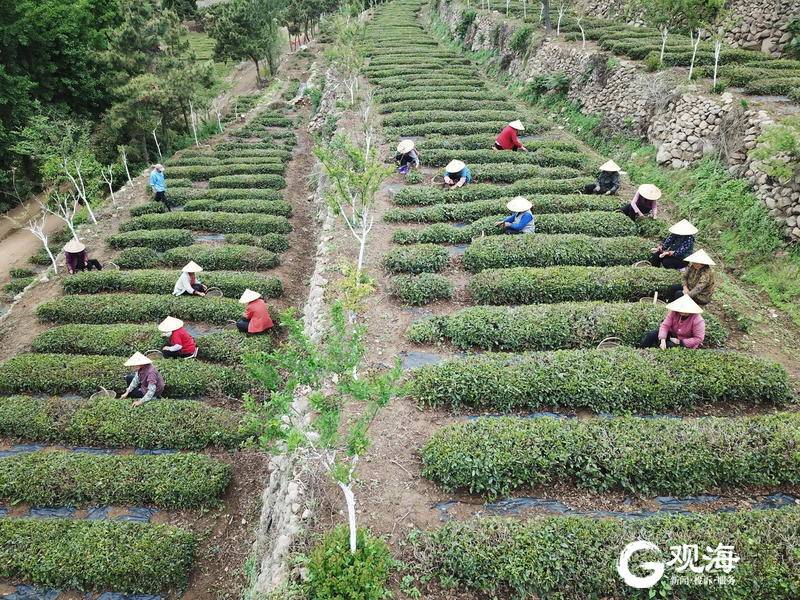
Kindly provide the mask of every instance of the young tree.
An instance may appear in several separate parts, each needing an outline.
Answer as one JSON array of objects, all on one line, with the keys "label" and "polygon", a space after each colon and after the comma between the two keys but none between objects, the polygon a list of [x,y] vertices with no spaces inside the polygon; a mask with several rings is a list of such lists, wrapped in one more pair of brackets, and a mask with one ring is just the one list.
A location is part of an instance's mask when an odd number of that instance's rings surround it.
[{"label": "young tree", "polygon": [[81,203],[86,207],[92,223],[97,224],[96,218],[90,204],[89,197],[83,176],[81,172],[81,164],[77,161],[73,162],[75,171],[74,176],[67,158],[63,158],[63,168],[66,175],[72,184],[75,190],[76,204]]},{"label": "young tree", "polygon": [[328,57],[340,75],[343,85],[348,89],[351,106],[355,105],[359,87],[359,77],[366,61],[365,45],[366,25],[360,18],[351,16],[346,10],[340,10],[331,20],[330,24],[335,42],[327,52]]},{"label": "young tree", "polygon": [[74,239],[79,239],[76,231],[74,222],[78,209],[78,201],[74,193],[64,194],[54,190],[47,202],[39,202],[42,209],[45,213],[51,214],[61,220],[68,228]]},{"label": "young tree", "polygon": [[42,243],[45,250],[51,261],[54,273],[58,274],[58,269],[56,259],[49,246],[49,237],[45,230],[47,219],[47,213],[43,211],[39,216],[29,221],[28,222],[25,228],[33,234]]},{"label": "young tree", "polygon": [[564,15],[570,4],[570,0],[558,0],[558,14],[556,34],[557,36],[560,35],[560,26]]},{"label": "young tree", "polygon": [[114,170],[113,165],[110,165],[101,171],[102,178],[108,187],[110,196],[113,204],[116,202],[115,197],[113,185],[113,178]]}]

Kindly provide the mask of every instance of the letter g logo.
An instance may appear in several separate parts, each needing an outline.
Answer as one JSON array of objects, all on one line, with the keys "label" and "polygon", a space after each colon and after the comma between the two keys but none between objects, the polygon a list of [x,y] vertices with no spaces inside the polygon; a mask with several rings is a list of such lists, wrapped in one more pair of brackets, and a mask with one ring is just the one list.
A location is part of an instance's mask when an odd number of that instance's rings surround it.
[{"label": "letter g logo", "polygon": [[665,570],[664,563],[650,561],[640,564],[641,568],[647,570],[650,574],[644,577],[640,577],[632,573],[629,566],[630,560],[633,554],[639,551],[648,550],[655,551],[660,553],[660,549],[652,543],[644,540],[640,540],[627,544],[621,553],[617,567],[617,571],[627,585],[639,589],[647,589],[656,585],[663,575]]}]

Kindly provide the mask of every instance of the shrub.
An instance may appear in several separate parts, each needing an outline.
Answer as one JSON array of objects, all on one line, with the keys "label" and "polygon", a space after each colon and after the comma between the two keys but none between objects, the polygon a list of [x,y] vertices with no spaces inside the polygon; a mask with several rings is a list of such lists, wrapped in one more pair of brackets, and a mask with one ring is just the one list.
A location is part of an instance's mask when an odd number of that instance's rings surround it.
[{"label": "shrub", "polygon": [[282,189],[286,187],[286,181],[281,175],[229,175],[225,176],[217,176],[209,179],[209,189],[232,188],[261,188]]},{"label": "shrub", "polygon": [[258,199],[238,199],[234,200],[220,201],[206,199],[204,200],[195,200],[187,202],[184,206],[184,211],[207,211],[237,213],[258,213],[283,216],[288,218],[292,216],[292,206],[287,202],[282,200],[274,201],[266,201]]},{"label": "shrub", "polygon": [[157,322],[170,315],[189,322],[203,322],[223,324],[229,320],[238,318],[243,309],[237,300],[225,298],[206,298],[200,299],[184,296],[136,294],[100,294],[96,295],[78,295],[66,296],[40,304],[35,311],[41,322],[60,323],[88,323],[107,324],[129,322]]},{"label": "shrub", "polygon": [[428,134],[439,134],[466,135],[478,133],[496,133],[508,124],[506,120],[480,121],[476,122],[453,120],[455,121],[441,121],[426,123],[412,124],[394,127],[384,125],[387,137],[392,138],[424,136]]},{"label": "shrub", "polygon": [[36,398],[25,396],[13,396],[0,400],[0,433],[4,436],[31,441],[70,444],[80,446],[132,447],[141,448],[170,448],[182,450],[199,450],[209,446],[237,448],[252,434],[244,425],[241,414],[208,405],[200,401],[184,400],[161,400],[133,408],[130,400],[99,399],[94,401],[53,398]]},{"label": "shrub", "polygon": [[287,217],[263,214],[244,214],[217,212],[193,211],[195,212],[174,212],[163,214],[151,214],[133,218],[119,229],[124,232],[170,228],[183,229],[216,233],[250,233],[256,235],[261,235],[269,233],[289,233],[292,229]]},{"label": "shrub", "polygon": [[0,497],[14,503],[26,503],[38,506],[68,506],[90,502],[105,505],[146,504],[168,509],[193,508],[216,505],[229,484],[232,472],[229,465],[201,454],[181,453],[152,456],[124,455],[93,455],[76,452],[52,452],[38,451],[0,459]]},{"label": "shrub", "polygon": [[680,274],[675,270],[621,266],[611,267],[558,266],[541,268],[522,267],[506,269],[488,269],[477,274],[469,281],[469,290],[475,303],[482,304],[524,304],[566,302],[576,300],[634,301],[657,292],[664,298],[670,286],[680,283]]},{"label": "shrub", "polygon": [[219,201],[239,199],[258,199],[270,201],[277,201],[282,200],[282,195],[280,191],[269,189],[202,189],[193,188],[189,189],[171,191],[170,196],[171,200],[178,203],[183,203],[193,200],[214,200]]},{"label": "shrub", "polygon": [[[574,303],[538,304],[513,307],[469,307],[446,316],[431,317],[415,322],[407,331],[408,339],[418,343],[430,343],[446,339],[457,347],[464,349],[475,347],[488,350],[546,350],[592,346],[609,337],[617,337],[626,345],[636,346],[648,331],[658,328],[666,313],[665,307],[639,303],[572,302]],[[706,333],[704,347],[720,346],[725,340],[728,334],[714,315],[705,313]]]},{"label": "shrub", "polygon": [[307,588],[309,597],[314,600],[380,600],[387,596],[386,582],[394,562],[388,547],[381,539],[373,537],[362,528],[357,531],[357,551],[352,555],[349,549],[349,529],[341,524],[324,536],[321,542],[311,551],[308,561],[308,575]]},{"label": "shrub", "polygon": [[157,267],[162,263],[158,253],[154,249],[145,247],[131,247],[125,249],[116,257],[115,262],[120,268],[127,269],[151,269]]},{"label": "shrub", "polygon": [[123,522],[105,520],[35,519],[1,519],[0,524],[0,577],[6,580],[21,580],[43,587],[102,591],[111,589],[123,592],[156,594],[182,588],[187,584],[194,557],[197,541],[192,533],[173,526]]},{"label": "shrub", "polygon": [[256,236],[252,234],[226,234],[225,241],[230,244],[240,245],[257,246],[275,253],[281,253],[286,251],[289,247],[287,236],[279,234],[267,234],[260,236]]},{"label": "shrub", "polygon": [[[105,270],[82,272],[61,280],[63,288],[66,294],[94,294],[106,292],[131,292],[149,294],[171,294],[179,274],[156,270],[130,271],[115,271]],[[276,298],[282,295],[283,290],[281,281],[273,276],[232,272],[216,271],[201,274],[200,279],[206,286],[219,288],[227,298],[237,298],[248,288],[259,292],[266,298]]]},{"label": "shrub", "polygon": [[379,112],[392,112],[388,108],[395,104],[409,101],[413,102],[434,101],[439,99],[452,100],[462,99],[468,101],[484,100],[489,101],[507,101],[504,95],[486,90],[476,90],[453,92],[439,89],[425,90],[417,90],[403,89],[395,90],[383,89],[383,84],[380,89],[375,91],[374,98],[380,103]]},{"label": "shrub", "polygon": [[130,213],[132,217],[140,216],[145,214],[164,213],[169,211],[167,205],[161,202],[155,202],[151,201],[131,208]]},{"label": "shrub", "polygon": [[[428,136],[417,144],[427,160],[428,152],[435,150],[441,151],[454,150],[464,151],[475,150],[491,150],[495,136],[490,134],[478,134],[465,136],[452,136],[434,135]],[[530,152],[549,151],[559,151],[580,154],[581,150],[575,142],[556,140],[533,140],[525,143]],[[454,95],[458,98],[468,92],[459,92]],[[509,152],[502,152],[501,156],[509,155]]]},{"label": "shrub", "polygon": [[420,244],[401,248],[395,248],[386,253],[383,258],[383,265],[386,270],[392,273],[408,273],[417,274],[425,272],[439,272],[447,265],[449,258],[446,249],[432,244]]},{"label": "shrub", "polygon": [[190,179],[192,181],[201,181],[223,176],[245,176],[269,174],[278,175],[282,175],[285,170],[285,165],[281,163],[265,162],[260,164],[214,165],[202,166],[204,165],[172,167],[169,174]]},{"label": "shrub", "polygon": [[540,267],[560,265],[593,266],[609,266],[631,264],[647,257],[652,244],[647,240],[633,236],[612,238],[595,238],[583,235],[573,235],[569,234],[557,235],[534,234],[513,236],[495,236],[478,239],[468,247],[463,257],[465,269],[475,272],[488,268],[498,268],[523,266]]},{"label": "shrub", "polygon": [[152,248],[153,250],[162,251],[181,246],[190,246],[193,242],[193,237],[191,232],[184,229],[151,229],[149,230],[139,230],[126,232],[108,236],[106,240],[109,246],[114,249],[121,249],[133,247],[139,247]]},{"label": "shrub", "polygon": [[515,409],[536,411],[548,406],[570,410],[585,408],[598,412],[649,414],[692,409],[705,404],[727,405],[734,402],[784,404],[792,400],[793,393],[786,371],[776,363],[729,352],[686,351],[681,349],[665,350],[641,350],[620,347],[606,350],[565,350],[520,355],[502,354],[482,354],[417,369],[412,374],[410,395],[421,403],[433,406],[474,407],[484,411],[504,411]]},{"label": "shrub", "polygon": [[453,285],[449,280],[441,275],[429,273],[422,273],[418,275],[400,275],[393,277],[390,284],[391,294],[405,304],[419,306],[441,299],[448,299],[452,297]]},{"label": "shrub", "polygon": [[[422,157],[427,166],[444,167],[455,156],[469,165],[478,164],[483,168],[475,167],[478,173],[488,164],[499,163],[505,163],[505,169],[510,171],[513,167],[510,165],[524,165],[529,168],[531,164],[543,167],[569,167],[583,170],[586,166],[586,158],[581,153],[545,148],[538,150],[532,149],[527,152],[500,152],[492,150],[458,150],[457,153],[448,149],[435,149],[425,150]],[[532,168],[527,176],[538,176]],[[576,173],[569,171],[569,177],[575,177]],[[481,179],[487,179],[486,175],[482,174]],[[525,173],[523,168],[519,173]]]},{"label": "shrub", "polygon": [[686,419],[625,417],[612,419],[598,418],[587,420],[545,418],[488,418],[451,424],[437,431],[422,450],[423,475],[449,490],[459,488],[493,497],[506,495],[516,488],[568,483],[597,492],[614,489],[639,495],[664,495],[683,496],[742,486],[764,486],[795,485],[800,479],[800,463],[793,456],[800,416],[792,412],[775,415],[751,417]]},{"label": "shrub", "polygon": [[[37,354],[20,354],[0,365],[0,394],[77,394],[89,396],[101,387],[123,393],[126,387],[124,377],[127,371],[122,357],[91,355]],[[158,360],[158,368],[166,382],[164,396],[193,398],[214,392],[237,397],[255,386],[246,378],[242,370],[191,360]]]},{"label": "shrub", "polygon": [[466,36],[477,15],[476,11],[468,9],[462,12],[460,20],[456,28],[456,33],[463,41]]},{"label": "shrub", "polygon": [[[382,103],[378,111],[384,114],[399,112],[405,113],[413,111],[421,111],[430,110],[433,106],[438,110],[478,110],[482,109],[514,111],[514,105],[506,100],[500,99],[488,99],[481,96],[474,99],[463,99],[460,94],[456,94],[448,98],[439,97],[422,99],[411,99],[398,102]],[[426,152],[426,162],[428,162],[428,156]]]},{"label": "shrub", "polygon": [[22,278],[17,278],[5,284],[3,288],[5,293],[13,296],[23,291],[29,285],[35,281],[36,277],[26,277]]},{"label": "shrub", "polygon": [[526,53],[530,46],[533,37],[534,27],[530,25],[523,25],[515,30],[510,39],[509,44],[510,49],[516,53],[521,55]]},{"label": "shrub", "polygon": [[[452,520],[437,530],[417,534],[411,538],[413,556],[422,557],[421,571],[476,591],[500,597],[564,597],[566,589],[573,598],[642,598],[642,592],[626,585],[618,574],[616,558],[627,544],[638,539],[648,540],[665,552],[678,542],[714,548],[723,543],[734,547],[740,559],[735,572],[735,581],[725,586],[724,598],[769,598],[775,600],[790,600],[796,597],[800,586],[795,563],[787,558],[799,544],[800,509],[740,511],[724,513],[658,516],[641,519],[591,519],[579,516],[554,516],[521,520],[510,518],[482,518],[466,521]],[[709,588],[695,584],[690,576],[689,583],[672,585],[664,595],[687,599],[709,597]]]},{"label": "shrub", "polygon": [[479,184],[470,184],[458,189],[451,189],[445,190],[432,187],[406,187],[400,190],[393,198],[393,202],[398,205],[430,205],[446,203],[461,203],[500,198],[508,198],[518,195],[525,195],[532,189],[536,189],[539,194],[569,194],[574,193],[593,180],[589,178],[555,180],[545,179],[531,179],[518,181],[511,185]]},{"label": "shrub", "polygon": [[268,250],[257,247],[242,245],[229,244],[221,246],[210,246],[200,244],[191,246],[171,249],[163,254],[163,264],[174,267],[181,267],[193,260],[208,270],[254,271],[261,271],[276,267],[280,263],[277,255]]},{"label": "shrub", "polygon": [[37,276],[38,272],[32,269],[26,268],[11,268],[10,271],[10,278],[15,279],[27,278]]},{"label": "shrub", "polygon": [[384,116],[383,121],[384,127],[404,127],[410,125],[428,124],[442,122],[453,122],[463,119],[468,122],[499,121],[507,122],[517,114],[512,110],[510,111],[496,111],[482,110],[467,112],[456,110],[451,111],[439,110],[416,111],[403,113],[399,112]]}]

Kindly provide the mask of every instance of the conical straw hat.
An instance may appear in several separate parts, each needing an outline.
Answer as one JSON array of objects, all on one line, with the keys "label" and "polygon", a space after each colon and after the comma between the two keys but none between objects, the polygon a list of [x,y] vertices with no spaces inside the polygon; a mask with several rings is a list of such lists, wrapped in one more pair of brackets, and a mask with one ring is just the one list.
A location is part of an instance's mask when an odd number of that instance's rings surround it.
[{"label": "conical straw hat", "polygon": [[509,122],[509,126],[519,131],[524,131],[525,127],[524,126],[520,120],[516,120]]},{"label": "conical straw hat", "polygon": [[655,201],[661,198],[662,194],[661,190],[656,186],[652,184],[641,184],[637,190],[638,194],[646,199]]},{"label": "conical straw hat", "polygon": [[687,220],[683,219],[669,228],[669,232],[676,235],[688,236],[698,234],[698,229]]},{"label": "conical straw hat", "polygon": [[711,258],[704,250],[700,249],[684,259],[687,262],[713,266],[716,264]]},{"label": "conical straw hat", "polygon": [[239,303],[243,304],[247,304],[263,296],[259,293],[250,289],[246,289],[243,293],[239,301]]},{"label": "conical straw hat", "polygon": [[129,358],[124,364],[124,366],[132,367],[133,366],[143,366],[148,364],[152,364],[152,360],[140,352],[137,352]]},{"label": "conical straw hat", "polygon": [[182,272],[189,273],[198,273],[203,271],[203,268],[193,261],[191,261],[183,267]]},{"label": "conical straw hat", "polygon": [[168,315],[158,326],[159,331],[166,333],[170,333],[177,330],[184,326],[184,322],[182,320],[169,316]]},{"label": "conical straw hat", "polygon": [[508,202],[506,206],[511,211],[516,213],[519,212],[524,212],[530,210],[532,206],[531,202],[526,199],[527,198],[521,196],[517,196]]},{"label": "conical straw hat", "polygon": [[612,160],[608,160],[608,161],[601,165],[599,168],[600,171],[611,172],[617,172],[621,171],[620,166]]},{"label": "conical straw hat", "polygon": [[82,252],[85,248],[85,244],[74,238],[68,242],[63,248],[65,252],[73,253],[77,253]]},{"label": "conical straw hat", "polygon": [[699,314],[703,313],[703,310],[689,295],[685,294],[679,298],[672,302],[667,304],[666,308],[671,311],[686,314]]},{"label": "conical straw hat", "polygon": [[459,160],[451,160],[446,167],[446,173],[457,173],[462,171],[466,167],[465,163]]},{"label": "conical straw hat", "polygon": [[409,152],[414,149],[415,145],[413,140],[407,139],[399,142],[397,148],[397,152],[402,153],[400,154],[405,154]]}]

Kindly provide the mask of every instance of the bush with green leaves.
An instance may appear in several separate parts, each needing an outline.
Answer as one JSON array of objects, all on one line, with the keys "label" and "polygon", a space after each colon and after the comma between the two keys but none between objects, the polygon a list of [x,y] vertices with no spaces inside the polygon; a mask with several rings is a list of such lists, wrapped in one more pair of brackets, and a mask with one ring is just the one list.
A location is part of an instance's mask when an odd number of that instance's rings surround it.
[{"label": "bush with green leaves", "polygon": [[570,410],[588,409],[596,412],[649,414],[692,410],[707,404],[726,406],[732,403],[770,404],[783,405],[796,400],[787,372],[777,363],[732,352],[689,351],[681,349],[659,350],[637,350],[625,347],[599,350],[564,350],[524,354],[487,353],[419,368],[411,376],[410,395],[420,403],[431,406],[472,407],[483,411],[540,410],[546,407]]},{"label": "bush with green leaves", "polygon": [[383,117],[383,127],[403,127],[411,125],[429,124],[443,122],[455,122],[461,119],[467,122],[474,122],[511,121],[515,116],[515,110],[509,111],[500,111],[482,110],[467,112],[456,110],[451,111],[443,110],[430,110],[392,113]]},{"label": "bush with green leaves", "polygon": [[135,217],[147,214],[162,213],[170,211],[167,205],[162,202],[149,201],[134,207],[130,209],[130,216]]},{"label": "bush with green leaves", "polygon": [[286,181],[281,175],[266,174],[264,175],[229,175],[212,177],[209,181],[209,189],[253,188],[270,189],[282,189],[286,187]]},{"label": "bush with green leaves", "polygon": [[418,244],[390,250],[383,257],[383,266],[389,273],[406,273],[417,274],[425,272],[437,272],[442,270],[449,262],[448,252],[443,247],[432,244]]},{"label": "bush with green leaves", "polygon": [[210,507],[218,504],[230,481],[233,469],[228,465],[205,455],[193,453],[180,453],[151,456],[129,455],[95,455],[76,452],[58,452],[36,451],[0,459],[0,497],[12,503],[26,503],[38,506],[72,506],[91,502],[103,505],[152,505],[167,509]]},{"label": "bush with green leaves", "polygon": [[16,278],[7,283],[3,286],[3,290],[7,295],[13,296],[24,291],[25,288],[36,280],[36,277],[31,276],[31,277]]},{"label": "bush with green leaves", "polygon": [[259,164],[240,164],[181,166],[171,168],[169,173],[180,177],[184,177],[193,181],[203,181],[222,176],[259,175],[269,174],[276,175],[282,175],[285,171],[286,167],[284,163],[266,162]]},{"label": "bush with green leaves", "polygon": [[266,214],[246,214],[206,211],[194,211],[192,212],[173,212],[161,214],[149,214],[134,218],[122,225],[119,231],[126,232],[138,230],[150,230],[171,228],[216,233],[249,233],[255,235],[261,235],[272,233],[286,234],[292,231],[291,225],[286,217]]},{"label": "bush with green leaves", "polygon": [[[92,294],[114,292],[130,292],[148,294],[171,294],[175,283],[181,273],[156,270],[136,270],[124,271],[104,270],[102,271],[84,271],[62,280],[63,290],[68,294]],[[266,298],[279,298],[283,292],[282,282],[277,277],[257,274],[222,271],[210,271],[197,276],[206,286],[219,288],[227,298],[238,298],[248,288],[259,292]]]},{"label": "bush with green leaves", "polygon": [[[129,370],[123,366],[124,358],[114,356],[51,354],[20,354],[0,364],[0,394],[78,394],[88,396],[98,391],[102,387],[122,394],[126,388],[124,376]],[[178,359],[157,360],[157,367],[166,382],[164,396],[175,398],[192,398],[214,393],[237,397],[255,387],[255,383],[247,378],[243,370],[194,360]]]},{"label": "bush with green leaves", "polygon": [[501,269],[488,269],[478,273],[470,279],[468,286],[473,301],[478,304],[523,304],[550,303],[589,300],[620,301],[634,301],[650,296],[657,292],[663,299],[672,285],[680,284],[680,273],[674,270],[645,267],[616,266],[612,267],[559,266],[542,268],[524,267]]},{"label": "bush with green leaves", "polygon": [[428,304],[437,300],[451,298],[453,290],[453,285],[448,279],[440,275],[432,273],[421,273],[417,275],[398,275],[392,278],[390,284],[390,294],[405,304],[417,306]]},{"label": "bush with green leaves", "polygon": [[794,454],[800,417],[797,413],[781,413],[774,415],[749,417],[684,419],[628,417],[581,420],[545,417],[531,419],[511,417],[487,418],[451,424],[435,432],[422,450],[423,475],[449,490],[462,489],[492,497],[503,496],[520,487],[550,486],[565,483],[597,492],[616,490],[643,496],[662,495],[683,496],[748,486],[771,487],[795,485],[800,481],[800,463]]},{"label": "bush with green leaves", "polygon": [[[424,140],[420,140],[416,145],[426,158],[429,151],[450,151],[491,150],[496,135],[488,134],[474,134],[476,135],[457,136],[435,135],[426,136]],[[574,154],[581,154],[581,149],[575,142],[559,140],[531,140],[524,143],[530,152],[557,151]],[[467,92],[455,92],[454,96],[460,98]],[[500,152],[499,156],[506,156],[517,153],[508,152]],[[482,94],[485,92],[476,92]]]},{"label": "bush with green leaves", "polygon": [[[49,329],[37,335],[32,342],[32,350],[37,353],[88,354],[119,356],[127,358],[135,351],[144,353],[150,350],[162,348],[167,342],[154,325],[112,324],[67,324]],[[224,331],[196,337],[198,353],[197,359],[232,364],[239,364],[246,353],[268,351],[272,345],[270,336],[243,336],[237,331]]]},{"label": "bush with green leaves", "polygon": [[262,271],[277,267],[280,261],[275,253],[263,248],[243,245],[228,244],[221,246],[210,246],[199,244],[193,246],[174,248],[164,253],[162,259],[164,265],[175,267],[182,267],[192,260],[210,270],[251,271]]},{"label": "bush with green leaves", "polygon": [[509,48],[516,53],[523,56],[528,50],[534,37],[534,27],[530,25],[523,25],[515,30],[509,41]]},{"label": "bush with green leaves", "polygon": [[[469,165],[478,165],[482,167],[489,164],[502,163],[506,165],[506,169],[510,171],[511,165],[524,166],[537,165],[541,167],[567,167],[575,169],[585,169],[587,160],[584,155],[578,152],[566,151],[547,148],[537,149],[533,148],[528,152],[499,152],[491,149],[469,150],[430,149],[423,152],[422,158],[426,166],[443,167],[455,157]],[[541,176],[533,171],[526,176]],[[487,179],[486,175],[481,174],[480,180]],[[481,169],[476,167],[475,172],[480,173]],[[570,172],[572,177],[577,174]],[[520,173],[526,172],[521,169]]]},{"label": "bush with green leaves", "polygon": [[193,236],[191,232],[185,229],[176,229],[160,229],[138,230],[115,234],[107,237],[106,240],[110,247],[116,250],[133,247],[141,247],[150,248],[157,251],[164,251],[175,247],[184,246],[190,246],[193,242]]},{"label": "bush with green leaves", "polygon": [[[378,108],[379,112],[384,114],[397,112],[402,113],[414,111],[423,111],[432,109],[441,110],[476,110],[480,109],[514,111],[514,105],[507,100],[499,99],[489,99],[483,98],[467,99],[459,97],[461,95],[455,95],[449,98],[438,97],[434,98],[414,99],[388,103],[382,102]],[[426,162],[428,162],[428,156],[426,152]]]},{"label": "bush with green leaves", "polygon": [[114,294],[70,295],[44,302],[37,307],[36,313],[40,321],[48,323],[85,323],[108,324],[130,322],[159,322],[168,315],[190,322],[203,322],[217,324],[224,324],[229,320],[236,320],[242,312],[242,307],[236,299],[222,298],[198,298],[187,296],[176,297],[171,295],[116,293]]},{"label": "bush with green leaves", "polygon": [[[420,102],[443,99],[448,100],[454,100],[477,101],[481,100],[492,101],[508,101],[503,94],[486,90],[474,89],[454,92],[440,89],[421,90],[409,89],[387,89],[383,87],[374,91],[374,98],[379,104],[378,111],[383,113],[385,108],[390,108],[395,104],[406,102]],[[489,146],[493,138],[489,136]],[[481,147],[487,147],[484,142]],[[384,112],[392,112],[390,109]]]},{"label": "bush with green leaves", "polygon": [[574,234],[549,235],[543,234],[532,235],[492,236],[476,240],[467,248],[463,257],[464,266],[468,271],[475,272],[489,268],[528,267],[543,267],[559,265],[592,266],[605,266],[630,265],[648,257],[652,243],[645,239],[633,236],[610,238],[600,238]]},{"label": "bush with green leaves", "polygon": [[259,236],[244,233],[246,234],[226,234],[225,239],[226,243],[236,245],[256,246],[270,251],[274,253],[282,253],[289,249],[288,237],[280,234],[267,234]]},{"label": "bush with green leaves", "polygon": [[[467,589],[497,597],[578,598],[643,598],[642,592],[627,585],[618,575],[616,558],[630,542],[640,539],[649,541],[666,553],[676,543],[696,544],[701,548],[715,548],[722,543],[733,547],[740,559],[736,566],[734,579],[723,591],[725,598],[769,598],[773,600],[791,600],[797,597],[800,580],[793,553],[800,543],[800,508],[780,510],[756,510],[703,514],[657,516],[640,519],[597,519],[578,516],[551,516],[522,520],[514,518],[478,518],[466,521],[453,519],[436,530],[416,533],[411,539],[412,552],[421,562],[419,568],[429,575]],[[671,585],[663,596],[687,599],[707,598],[717,594],[687,578],[689,582]],[[652,588],[651,596],[656,598],[658,588]]]},{"label": "bush with green leaves", "polygon": [[290,204],[283,200],[268,201],[257,199],[240,199],[221,201],[206,199],[187,201],[184,207],[184,211],[206,211],[236,213],[258,213],[283,216],[288,218],[292,216],[292,208]]},{"label": "bush with green leaves", "polygon": [[[496,133],[502,130],[507,124],[508,120],[479,121],[473,122],[462,120],[442,121],[403,125],[391,127],[384,125],[387,137],[393,138],[423,136],[431,134],[469,135],[479,133]],[[531,133],[538,133],[545,129],[543,125],[539,125],[534,129],[532,125]]]},{"label": "bush with green leaves", "polygon": [[237,448],[255,433],[239,413],[212,406],[201,401],[163,399],[134,408],[128,399],[82,400],[23,396],[4,397],[0,402],[0,434],[7,437],[30,441],[90,446],[150,448],[170,448],[182,450],[199,450],[211,446],[227,448]]},{"label": "bush with green leaves", "polygon": [[401,206],[416,205],[433,205],[447,203],[462,203],[501,198],[510,198],[517,195],[527,195],[533,188],[540,194],[572,194],[594,180],[586,176],[573,179],[561,179],[557,180],[543,179],[529,179],[518,181],[510,185],[483,184],[477,183],[466,185],[458,189],[441,189],[433,187],[406,187],[400,190],[393,198],[394,203]]},{"label": "bush with green leaves", "polygon": [[[479,348],[487,350],[521,351],[526,350],[549,350],[571,348],[590,347],[609,337],[619,338],[624,345],[637,346],[646,333],[659,327],[667,312],[663,306],[640,303],[572,302],[568,303],[526,305],[514,307],[492,306],[467,307],[449,315],[430,317],[414,322],[407,331],[407,337],[414,343],[433,343],[445,340],[462,349]],[[728,333],[715,316],[705,313],[706,325],[704,347],[718,347],[725,341]]]},{"label": "bush with green leaves", "polygon": [[121,592],[155,594],[186,587],[194,560],[197,541],[192,532],[172,526],[101,520],[42,519],[0,519],[0,577],[8,581],[23,581],[42,587],[94,591],[117,590]]},{"label": "bush with green leaves", "polygon": [[192,200],[211,200],[220,201],[240,199],[257,199],[271,201],[277,201],[282,200],[282,195],[280,191],[269,189],[206,189],[191,188],[171,191],[170,196],[171,201],[183,204]]},{"label": "bush with green leaves", "polygon": [[135,246],[124,249],[114,260],[115,264],[123,269],[152,269],[161,266],[161,259],[158,252],[152,248]]},{"label": "bush with green leaves", "polygon": [[363,529],[359,529],[356,534],[357,548],[355,555],[351,553],[349,547],[349,529],[345,526],[337,526],[323,537],[319,544],[312,549],[307,561],[308,579],[305,585],[310,599],[318,600],[380,600],[387,597],[386,583],[394,564],[394,560],[386,543],[379,538],[375,538]]}]

